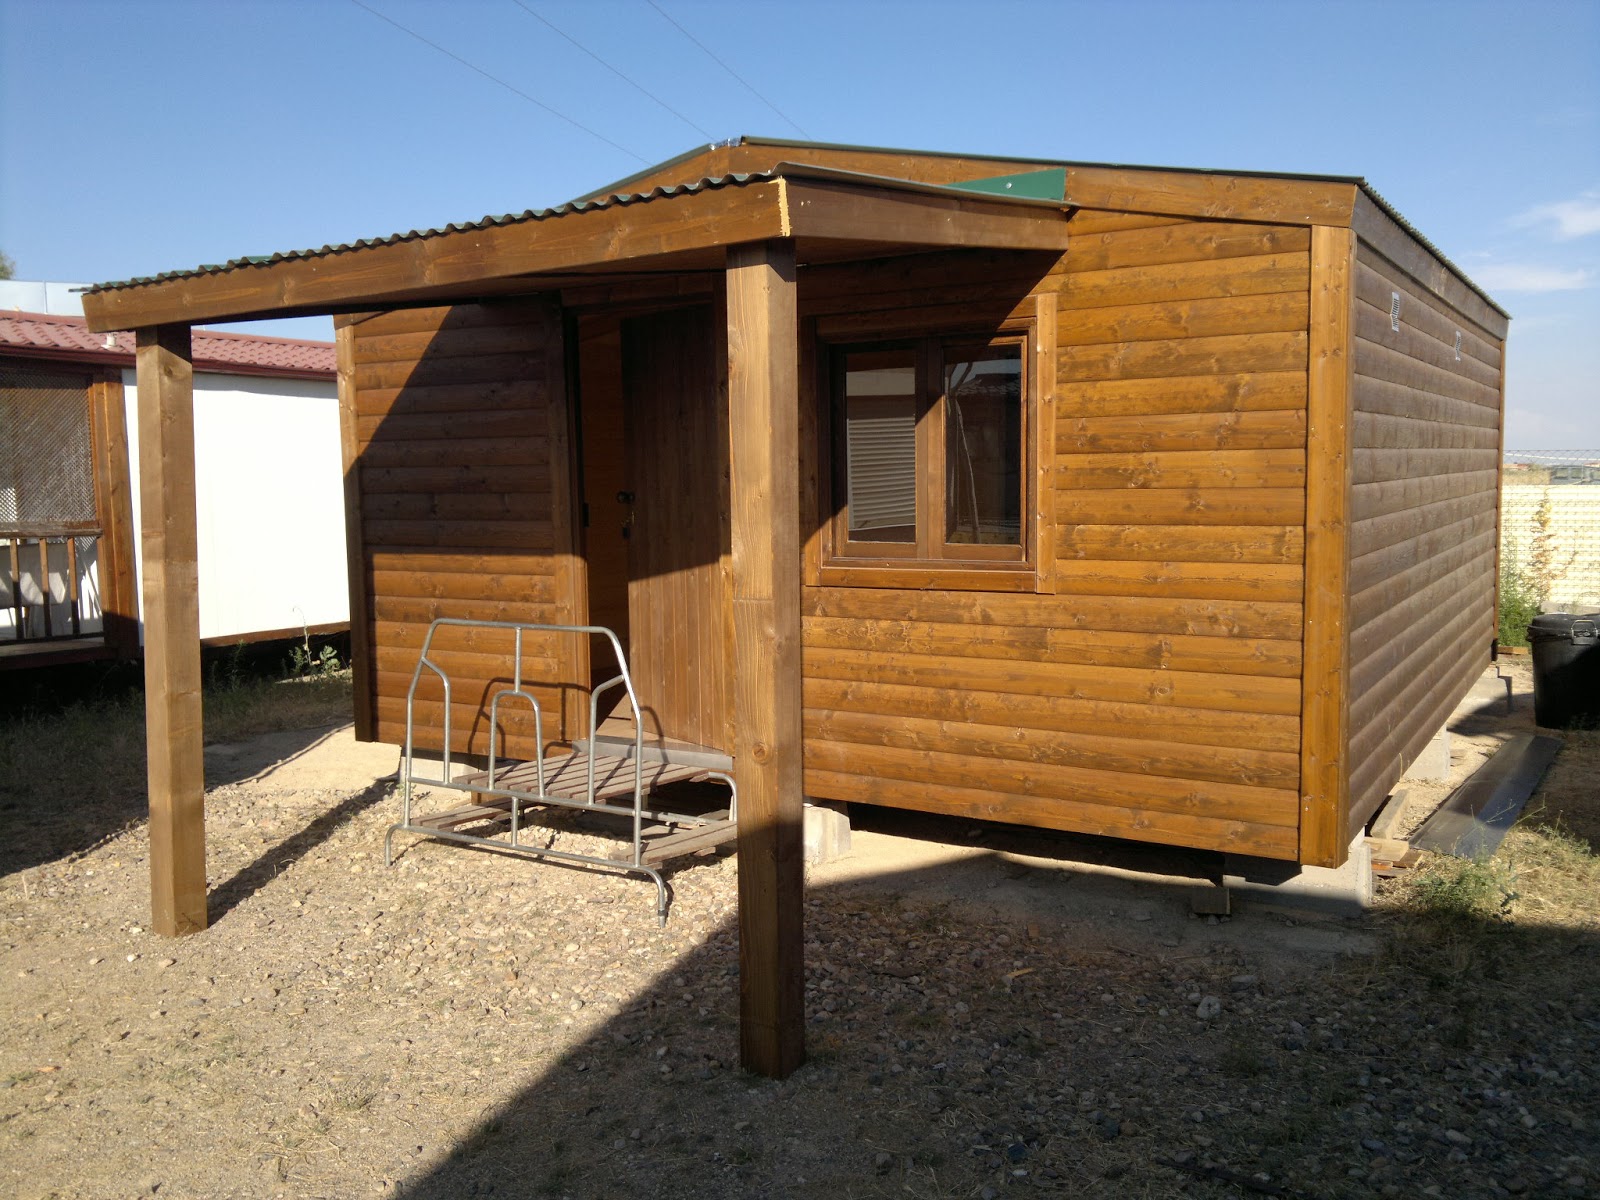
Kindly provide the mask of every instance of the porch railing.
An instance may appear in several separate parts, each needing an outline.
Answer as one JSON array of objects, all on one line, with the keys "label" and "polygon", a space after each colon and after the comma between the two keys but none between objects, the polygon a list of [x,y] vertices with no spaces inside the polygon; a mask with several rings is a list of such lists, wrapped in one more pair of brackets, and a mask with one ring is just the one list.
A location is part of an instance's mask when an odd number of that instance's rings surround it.
[{"label": "porch railing", "polygon": [[[103,531],[97,524],[71,523],[58,525],[0,528],[8,585],[6,596],[12,617],[11,641],[41,641],[81,636],[85,619],[81,543],[88,542],[96,551]],[[52,579],[61,577],[67,610],[65,622],[58,622],[52,610],[60,606]],[[25,580],[31,578],[38,589],[37,600],[25,595]]]}]

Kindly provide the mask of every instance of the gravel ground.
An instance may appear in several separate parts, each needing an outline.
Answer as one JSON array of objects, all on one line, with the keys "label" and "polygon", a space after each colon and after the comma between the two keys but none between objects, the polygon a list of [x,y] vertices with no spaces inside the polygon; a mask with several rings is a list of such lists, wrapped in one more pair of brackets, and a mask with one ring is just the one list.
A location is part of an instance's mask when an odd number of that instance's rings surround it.
[{"label": "gravel ground", "polygon": [[[812,888],[807,901],[808,1063],[786,1082],[761,1081],[737,1069],[736,859],[728,855],[691,860],[673,874],[674,915],[659,929],[649,884],[414,842],[385,870],[381,835],[396,813],[393,751],[328,730],[277,734],[208,749],[208,807],[213,927],[179,942],[146,933],[146,843],[140,826],[66,839],[87,846],[0,878],[0,1188],[16,1197],[610,1197],[995,1197],[1036,1191],[1082,1196],[1600,1196],[1600,930],[1593,915],[1447,922],[1394,903],[1359,922],[1321,922],[1248,908],[1220,922],[1189,917],[1183,889],[1001,849],[993,832],[950,826],[961,861],[864,869]],[[558,844],[593,849],[596,838],[567,829]],[[41,822],[74,820],[63,797]]]}]

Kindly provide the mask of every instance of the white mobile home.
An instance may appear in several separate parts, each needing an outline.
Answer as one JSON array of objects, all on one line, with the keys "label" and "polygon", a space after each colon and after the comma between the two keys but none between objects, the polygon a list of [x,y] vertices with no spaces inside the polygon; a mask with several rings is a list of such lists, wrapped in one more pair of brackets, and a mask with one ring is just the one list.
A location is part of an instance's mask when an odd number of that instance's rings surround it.
[{"label": "white mobile home", "polygon": [[[91,334],[73,308],[76,298],[62,285],[0,283],[0,563],[7,585],[0,597],[0,667],[133,655],[140,647],[139,445],[133,335]],[[196,331],[195,436],[201,638],[224,644],[347,627],[342,483],[334,347],[323,342]]]}]

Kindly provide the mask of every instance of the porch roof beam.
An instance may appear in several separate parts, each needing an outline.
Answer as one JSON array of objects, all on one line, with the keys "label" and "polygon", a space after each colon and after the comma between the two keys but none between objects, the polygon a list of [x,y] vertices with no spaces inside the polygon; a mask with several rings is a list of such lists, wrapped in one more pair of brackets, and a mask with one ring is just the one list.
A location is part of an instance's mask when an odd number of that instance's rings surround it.
[{"label": "porch roof beam", "polygon": [[321,314],[427,302],[448,303],[506,291],[537,292],[570,283],[573,274],[718,267],[725,248],[781,238],[793,241],[799,261],[807,261],[807,243],[856,246],[861,257],[874,257],[874,247],[915,248],[1065,249],[1069,224],[1066,211],[1059,206],[791,169],[795,174],[757,178],[491,225],[92,292],[83,297],[87,323],[96,332],[155,326]]}]

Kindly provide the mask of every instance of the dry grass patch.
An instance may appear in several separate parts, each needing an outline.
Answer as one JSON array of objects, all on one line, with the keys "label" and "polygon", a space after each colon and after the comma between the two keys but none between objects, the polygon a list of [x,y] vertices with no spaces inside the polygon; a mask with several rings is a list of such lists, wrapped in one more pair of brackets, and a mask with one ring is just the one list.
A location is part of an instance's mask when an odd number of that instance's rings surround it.
[{"label": "dry grass patch", "polygon": [[1524,829],[1553,830],[1563,839],[1585,842],[1590,852],[1600,852],[1600,730],[1582,730],[1565,733],[1563,749],[1550,769],[1521,824]]},{"label": "dry grass patch", "polygon": [[[147,819],[144,701],[141,692],[85,699],[59,711],[22,713],[0,719],[0,868],[0,875],[57,860],[70,861]],[[328,726],[348,721],[352,706],[349,670],[292,678],[258,678],[235,672],[213,671],[203,693],[206,743],[230,742],[264,733]]]}]

